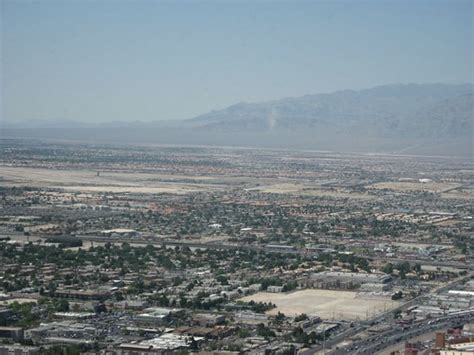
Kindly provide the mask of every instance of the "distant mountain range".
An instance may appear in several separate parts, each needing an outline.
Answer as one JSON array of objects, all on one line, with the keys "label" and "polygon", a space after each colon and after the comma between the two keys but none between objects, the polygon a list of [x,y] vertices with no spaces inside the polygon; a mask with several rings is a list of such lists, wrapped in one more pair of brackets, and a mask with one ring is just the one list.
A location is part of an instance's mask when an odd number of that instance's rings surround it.
[{"label": "distant mountain range", "polygon": [[3,136],[23,136],[43,138],[57,138],[81,140],[99,139],[105,142],[119,141],[174,144],[224,145],[373,152],[402,152],[415,154],[452,155],[472,155],[474,104],[474,86],[470,84],[455,85],[443,84],[394,84],[359,91],[349,90],[257,103],[239,103],[222,110],[214,111],[184,121],[115,123],[102,124],[93,126],[77,123],[67,126],[66,122],[48,123],[34,127],[16,126],[3,129]]},{"label": "distant mountain range", "polygon": [[189,120],[190,124],[209,129],[240,131],[251,130],[267,131],[272,130],[329,130],[333,129],[349,132],[364,130],[376,131],[384,135],[409,134],[414,136],[439,135],[455,136],[465,133],[472,125],[474,95],[472,85],[446,85],[442,84],[422,85],[411,84],[407,85],[388,85],[360,91],[346,90],[328,94],[310,95],[260,103],[240,103],[219,111],[214,111]]}]

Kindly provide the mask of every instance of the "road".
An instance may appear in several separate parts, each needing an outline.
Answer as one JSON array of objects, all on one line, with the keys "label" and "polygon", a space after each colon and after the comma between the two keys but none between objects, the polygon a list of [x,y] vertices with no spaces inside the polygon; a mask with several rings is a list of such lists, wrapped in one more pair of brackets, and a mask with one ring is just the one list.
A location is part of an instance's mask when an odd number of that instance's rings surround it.
[{"label": "road", "polygon": [[[219,243],[206,243],[167,239],[166,236],[158,236],[162,238],[122,237],[116,237],[112,238],[94,235],[78,235],[77,238],[86,241],[102,243],[123,243],[165,246],[173,246],[208,249],[223,250],[234,250],[238,249],[285,254],[297,254],[311,256],[317,256],[317,252],[308,250],[303,248],[297,248],[285,250],[283,249],[269,249],[264,246],[250,245]],[[409,260],[400,258],[385,258],[373,257],[365,255],[359,255],[363,257],[367,257],[372,260],[377,261],[389,262],[393,264],[404,262],[408,262],[411,264],[419,264],[440,267],[449,267],[467,270],[474,270],[474,264],[470,263],[465,263],[453,261],[444,261],[420,259],[413,259]],[[47,239],[49,236],[41,235],[31,235],[29,240],[43,239]],[[16,237],[11,234],[5,234],[0,237]],[[22,235],[21,238],[27,238]]]},{"label": "road", "polygon": [[353,354],[372,354],[394,345],[400,342],[405,341],[420,335],[437,330],[445,328],[451,328],[461,326],[474,320],[474,308],[461,315],[451,315],[439,318],[435,320],[426,320],[420,323],[415,324],[406,329],[400,326],[395,327],[388,331],[351,344],[350,346],[334,350],[328,353],[332,355]]},{"label": "road", "polygon": [[[163,246],[174,246],[194,248],[212,249],[221,250],[248,249],[248,250],[286,254],[317,255],[317,252],[311,252],[305,249],[292,249],[288,250],[278,249],[270,249],[263,246],[235,244],[213,243],[206,243],[182,241],[166,239],[146,239],[138,237],[132,238],[112,238],[99,236],[83,235],[79,235],[78,238],[85,241],[90,241],[104,243],[108,242],[117,243],[149,244]],[[387,262],[395,263],[407,261],[412,264],[419,263],[425,265],[429,265],[439,267],[450,267],[462,269],[474,269],[474,266],[467,263],[456,262],[452,261],[444,261],[417,259],[410,260],[394,258],[383,258],[383,259],[368,257],[369,259],[376,260],[381,260]]]}]

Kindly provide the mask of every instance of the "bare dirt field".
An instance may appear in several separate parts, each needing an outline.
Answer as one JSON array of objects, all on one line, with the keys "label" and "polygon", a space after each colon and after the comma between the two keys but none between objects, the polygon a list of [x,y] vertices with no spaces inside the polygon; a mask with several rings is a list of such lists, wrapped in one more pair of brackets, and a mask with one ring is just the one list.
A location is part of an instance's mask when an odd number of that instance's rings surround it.
[{"label": "bare dirt field", "polygon": [[267,313],[273,315],[281,312],[288,316],[292,316],[304,313],[318,316],[324,319],[353,320],[360,319],[365,319],[367,315],[371,316],[397,306],[399,302],[394,302],[388,298],[378,297],[363,297],[360,293],[348,291],[342,291],[310,289],[289,293],[276,293],[260,292],[240,299],[241,301],[270,302],[278,306]]},{"label": "bare dirt field", "polygon": [[429,182],[423,183],[419,182],[380,182],[382,183],[377,183],[367,186],[367,188],[378,189],[385,189],[402,192],[419,191],[424,191],[428,192],[439,193],[453,189],[462,185],[458,184],[451,183]]},{"label": "bare dirt field", "polygon": [[364,200],[372,200],[378,197],[363,193],[355,193],[342,189],[336,189],[332,190],[324,189],[320,188],[319,185],[307,185],[303,184],[283,183],[279,183],[259,188],[257,189],[264,193],[287,194],[309,196],[329,197],[334,198],[344,198]]},{"label": "bare dirt field", "polygon": [[[142,173],[130,171],[107,171],[101,172],[97,177],[97,171],[85,169],[81,170],[59,170],[39,168],[0,166],[0,177],[2,177],[2,184],[6,186],[24,186],[58,188],[70,191],[91,192],[144,193],[170,193],[179,194],[197,191],[206,191],[225,188],[223,185],[203,183],[210,179],[208,178],[163,175],[150,173]],[[180,182],[181,179],[187,182]]]},{"label": "bare dirt field", "polygon": [[441,198],[446,199],[459,199],[463,200],[472,201],[474,198],[474,189],[456,189],[458,190],[453,190],[446,193],[441,193]]}]

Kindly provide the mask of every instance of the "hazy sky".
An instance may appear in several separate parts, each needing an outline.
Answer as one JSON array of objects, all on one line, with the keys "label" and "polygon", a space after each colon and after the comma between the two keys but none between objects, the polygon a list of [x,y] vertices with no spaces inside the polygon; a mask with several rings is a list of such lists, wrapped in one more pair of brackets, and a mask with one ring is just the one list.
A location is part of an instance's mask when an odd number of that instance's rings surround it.
[{"label": "hazy sky", "polygon": [[14,122],[25,120],[65,120],[88,121],[184,119],[242,101],[257,101],[325,92],[348,88],[355,89],[396,82],[446,82],[451,83],[472,82],[473,38],[472,1],[359,1],[355,0],[323,2],[311,1],[133,1],[105,0],[101,1],[77,0],[45,1],[1,0],[2,119]]}]

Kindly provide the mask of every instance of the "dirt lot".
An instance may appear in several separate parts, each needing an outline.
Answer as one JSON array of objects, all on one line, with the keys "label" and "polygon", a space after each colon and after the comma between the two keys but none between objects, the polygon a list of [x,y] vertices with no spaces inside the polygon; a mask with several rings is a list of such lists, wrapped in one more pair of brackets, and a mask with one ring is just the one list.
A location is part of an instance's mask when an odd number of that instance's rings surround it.
[{"label": "dirt lot", "polygon": [[267,313],[270,314],[275,314],[280,311],[286,315],[291,316],[297,315],[303,313],[310,315],[316,315],[324,319],[333,319],[346,320],[365,319],[367,315],[373,316],[374,312],[377,313],[396,307],[399,303],[391,301],[389,298],[377,297],[362,297],[358,292],[327,290],[312,289],[286,293],[274,293],[262,292],[239,299],[243,301],[272,302],[278,306]]},{"label": "dirt lot", "polygon": [[364,200],[371,200],[377,197],[368,194],[362,193],[351,192],[347,190],[343,189],[335,189],[333,190],[323,189],[318,185],[292,184],[294,183],[281,183],[279,184],[275,184],[259,188],[260,191],[265,193],[284,194],[288,194],[306,196],[316,196],[320,197],[341,198],[346,198]]},{"label": "dirt lot", "polygon": [[446,193],[441,194],[441,198],[446,199],[459,199],[463,200],[472,201],[474,198],[474,189],[456,189],[458,190],[453,190]]},{"label": "dirt lot", "polygon": [[438,193],[452,189],[462,185],[450,183],[428,182],[424,183],[418,182],[382,182],[367,186],[367,188],[378,189],[385,189],[402,192],[417,191],[424,191]]},{"label": "dirt lot", "polygon": [[[224,188],[224,185],[212,184],[207,183],[209,178],[174,176],[149,173],[138,173],[131,171],[102,171],[97,177],[97,171],[85,169],[81,170],[58,170],[39,168],[14,167],[0,166],[0,175],[3,179],[2,184],[6,186],[27,186],[38,187],[59,188],[70,191],[88,192],[147,193],[172,193],[179,194],[197,191],[220,189]],[[187,182],[179,182],[184,179]]]}]

